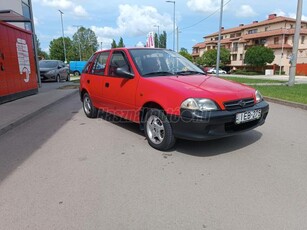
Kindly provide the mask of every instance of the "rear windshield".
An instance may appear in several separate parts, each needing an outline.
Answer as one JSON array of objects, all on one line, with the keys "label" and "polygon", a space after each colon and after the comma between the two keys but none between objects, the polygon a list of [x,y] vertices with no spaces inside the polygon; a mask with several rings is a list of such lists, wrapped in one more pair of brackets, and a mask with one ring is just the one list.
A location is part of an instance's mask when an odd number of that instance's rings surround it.
[{"label": "rear windshield", "polygon": [[40,61],[39,63],[39,67],[44,68],[56,68],[58,66],[58,62],[56,61]]}]

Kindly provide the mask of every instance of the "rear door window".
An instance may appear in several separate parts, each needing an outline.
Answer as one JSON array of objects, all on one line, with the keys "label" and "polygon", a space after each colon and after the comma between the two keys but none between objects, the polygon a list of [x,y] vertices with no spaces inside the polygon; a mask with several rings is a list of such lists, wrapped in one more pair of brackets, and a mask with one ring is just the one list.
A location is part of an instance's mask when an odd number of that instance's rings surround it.
[{"label": "rear door window", "polygon": [[99,75],[105,75],[105,71],[106,65],[108,58],[110,52],[103,52],[99,54],[94,62],[91,72],[92,74]]}]

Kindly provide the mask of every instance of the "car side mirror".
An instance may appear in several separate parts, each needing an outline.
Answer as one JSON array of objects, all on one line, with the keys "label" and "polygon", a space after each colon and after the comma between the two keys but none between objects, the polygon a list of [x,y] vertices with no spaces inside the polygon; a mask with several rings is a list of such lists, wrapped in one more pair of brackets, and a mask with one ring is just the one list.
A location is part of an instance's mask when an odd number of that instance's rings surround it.
[{"label": "car side mirror", "polygon": [[117,75],[121,77],[129,79],[133,79],[134,78],[134,74],[122,68],[117,68],[115,72],[116,74]]}]

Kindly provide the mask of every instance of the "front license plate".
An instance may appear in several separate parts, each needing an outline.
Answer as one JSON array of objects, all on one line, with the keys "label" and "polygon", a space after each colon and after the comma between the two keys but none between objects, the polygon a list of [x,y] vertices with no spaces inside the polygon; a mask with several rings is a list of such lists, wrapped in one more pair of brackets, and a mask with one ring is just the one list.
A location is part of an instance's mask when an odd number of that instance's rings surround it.
[{"label": "front license plate", "polygon": [[248,111],[241,113],[236,114],[236,122],[234,123],[239,124],[247,122],[258,119],[260,119],[261,115],[261,111],[260,109],[258,110]]}]

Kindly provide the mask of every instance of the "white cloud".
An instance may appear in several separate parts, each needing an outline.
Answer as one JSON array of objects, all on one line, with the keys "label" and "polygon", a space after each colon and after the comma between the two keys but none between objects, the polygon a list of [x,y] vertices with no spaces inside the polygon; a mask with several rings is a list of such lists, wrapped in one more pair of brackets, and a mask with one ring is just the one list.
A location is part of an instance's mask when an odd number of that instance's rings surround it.
[{"label": "white cloud", "polygon": [[[276,16],[281,16],[288,17],[296,19],[296,13],[288,13],[288,14],[281,10],[282,9],[278,9],[273,12],[274,13],[278,15]],[[307,16],[303,15],[302,14],[302,18],[300,18],[304,21],[307,21]]]},{"label": "white cloud", "polygon": [[66,9],[73,8],[73,3],[71,1],[67,0],[42,0],[42,3],[45,5],[53,7],[62,9]]},{"label": "white cloud", "polygon": [[84,17],[88,16],[88,14],[84,8],[80,5],[79,5],[75,7],[74,10],[75,15],[82,17]]},{"label": "white cloud", "polygon": [[[290,12],[289,17],[296,19],[296,13],[291,13]],[[302,16],[301,20],[306,21],[307,21],[307,16],[303,15]]]},{"label": "white cloud", "polygon": [[39,23],[38,18],[34,16],[34,24],[35,26],[39,25]]},{"label": "white cloud", "polygon": [[84,17],[88,16],[88,14],[86,10],[80,5],[78,5],[76,6],[72,1],[68,0],[42,0],[42,2],[41,2],[43,5],[52,7],[58,9],[64,10],[70,12],[71,12],[77,17]]},{"label": "white cloud", "polygon": [[238,17],[253,17],[257,15],[257,14],[250,5],[241,5],[239,9],[237,10],[236,15]]},{"label": "white cloud", "polygon": [[273,12],[276,14],[278,15],[276,16],[286,16],[286,13],[280,9],[278,9]]},{"label": "white cloud", "polygon": [[209,13],[213,12],[219,9],[220,7],[220,1],[212,0],[188,0],[187,2],[187,6],[193,11]]},{"label": "white cloud", "polygon": [[114,27],[102,27],[92,26],[91,29],[95,32],[98,37],[104,38],[108,38],[112,39],[123,35],[128,36],[146,36],[148,32],[152,31],[157,29],[153,25],[159,25],[160,31],[167,30],[172,30],[172,21],[169,15],[163,15],[159,14],[156,8],[149,6],[140,6],[124,4],[125,5],[119,5],[119,15],[116,21],[118,26]]},{"label": "white cloud", "polygon": [[140,41],[134,46],[139,47],[144,47],[146,45],[142,42]]}]

